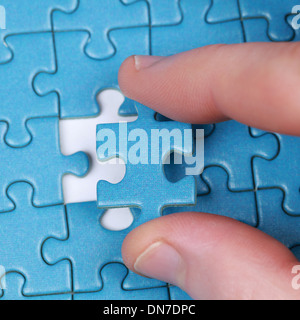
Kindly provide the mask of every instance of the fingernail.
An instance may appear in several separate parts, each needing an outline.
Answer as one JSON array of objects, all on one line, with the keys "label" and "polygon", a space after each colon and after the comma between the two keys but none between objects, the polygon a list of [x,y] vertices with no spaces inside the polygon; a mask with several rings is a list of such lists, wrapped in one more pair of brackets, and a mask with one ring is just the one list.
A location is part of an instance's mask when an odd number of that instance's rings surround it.
[{"label": "fingernail", "polygon": [[182,286],[185,276],[185,271],[184,262],[180,254],[171,246],[163,242],[156,242],[149,247],[138,257],[134,266],[135,270],[139,273],[147,277],[156,279],[172,284],[179,286]]},{"label": "fingernail", "polygon": [[153,65],[157,62],[163,59],[163,57],[155,56],[147,56],[138,55],[134,56],[136,70],[138,70],[138,71],[152,66]]}]

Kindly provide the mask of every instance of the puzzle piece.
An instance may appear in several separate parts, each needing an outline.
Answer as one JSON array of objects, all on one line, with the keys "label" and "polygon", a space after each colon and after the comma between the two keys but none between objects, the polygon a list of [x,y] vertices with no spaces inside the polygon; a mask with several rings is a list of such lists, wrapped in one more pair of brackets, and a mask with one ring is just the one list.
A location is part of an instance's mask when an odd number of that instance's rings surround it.
[{"label": "puzzle piece", "polygon": [[193,300],[189,295],[179,288],[178,287],[170,286],[169,288],[170,296],[170,300],[185,301]]},{"label": "puzzle piece", "polygon": [[164,211],[164,215],[171,214],[177,212],[193,212],[217,214],[235,219],[254,227],[258,225],[257,216],[255,195],[254,192],[233,192],[229,189],[228,184],[229,177],[226,171],[219,167],[208,167],[203,173],[201,179],[210,192],[198,195],[197,200],[197,205],[193,207],[167,208]]},{"label": "puzzle piece", "polygon": [[133,100],[129,99],[130,98],[125,97],[125,99],[123,103],[120,107],[118,112],[120,116],[137,116],[137,114],[135,106]]},{"label": "puzzle piece", "polygon": [[62,204],[64,203],[62,188],[62,177],[66,174],[74,174],[78,176],[83,176],[88,172],[89,166],[88,156],[83,153],[79,153],[69,156],[62,155],[60,151],[59,138],[59,129],[58,118],[42,118],[29,120],[27,126],[33,137],[32,142],[25,148],[9,148],[3,141],[7,128],[6,124],[0,122],[0,174],[1,178],[0,193],[0,212],[12,210],[14,207],[6,195],[7,189],[11,184],[20,181],[25,181],[29,183],[33,186],[34,190],[33,204],[38,207],[51,205]]},{"label": "puzzle piece", "polygon": [[77,10],[72,14],[67,15],[59,11],[54,12],[53,17],[54,31],[64,31],[85,30],[89,32],[89,37],[85,38],[82,44],[82,52],[84,52],[90,57],[96,59],[106,59],[117,53],[118,46],[115,45],[110,33],[113,30],[123,28],[149,26],[148,8],[146,3],[142,1],[136,1],[132,4],[126,5],[120,0],[80,0]]},{"label": "puzzle piece", "polygon": [[268,31],[268,35],[271,40],[276,41],[289,41],[293,39],[295,35],[294,31],[291,27],[287,22],[287,16],[291,14],[293,6],[299,5],[299,1],[295,0],[282,1],[272,0],[239,0],[241,12],[243,19],[254,18],[263,18],[267,20],[269,25]]},{"label": "puzzle piece", "polygon": [[13,272],[6,275],[4,276],[6,277],[7,289],[3,290],[1,290],[1,284],[0,287],[0,300],[14,301],[17,300],[54,300],[58,301],[63,300],[72,300],[72,295],[70,294],[64,294],[37,296],[24,296],[23,291],[26,281],[25,277],[20,273],[14,272]]},{"label": "puzzle piece", "polygon": [[220,0],[212,0],[210,9],[208,10],[206,18],[207,22],[212,23],[220,23],[232,20],[239,20],[241,16],[239,5],[239,0],[226,0],[228,1]]},{"label": "puzzle piece", "polygon": [[[137,121],[125,124],[120,128],[119,124],[99,125],[97,128],[97,154],[100,161],[104,161],[110,158],[117,157],[121,158],[126,164],[126,172],[125,177],[119,184],[113,185],[105,181],[99,181],[97,190],[98,194],[98,206],[101,208],[132,207],[137,207],[143,210],[142,215],[146,221],[150,218],[160,217],[163,208],[166,206],[187,205],[195,203],[195,179],[191,176],[187,177],[176,183],[172,183],[167,180],[163,171],[163,164],[167,156],[173,151],[185,154],[192,154],[193,150],[193,143],[191,126],[189,125],[176,122],[160,122],[155,120],[155,112],[137,103],[137,107],[139,116]],[[181,136],[180,142],[178,139],[171,139],[169,147],[160,143],[158,134],[158,145],[155,145],[155,138],[152,137],[154,131],[159,134],[179,133]],[[114,145],[116,145],[115,136],[120,145],[117,151]],[[187,134],[183,147],[182,138],[184,133]],[[107,137],[107,133],[110,139],[105,143],[103,143]],[[141,150],[138,148],[146,148],[146,150]],[[151,136],[151,143],[149,140]],[[145,190],[145,183],[147,186]]]},{"label": "puzzle piece", "polygon": [[224,168],[229,174],[229,188],[233,191],[239,191],[254,190],[252,168],[252,162],[255,157],[260,157],[266,159],[273,159],[278,153],[278,142],[275,136],[271,134],[263,135],[257,137],[253,137],[249,128],[244,125],[234,121],[227,121],[216,125],[214,132],[205,139],[205,167],[212,166],[219,166]]},{"label": "puzzle piece", "polygon": [[56,103],[55,96],[51,95],[46,99],[42,100],[34,91],[32,85],[35,76],[38,72],[52,70],[54,63],[53,41],[51,33],[41,33],[37,34],[12,36],[6,39],[8,45],[14,54],[13,59],[9,62],[4,64],[0,64],[0,122],[6,122],[9,127],[5,139],[6,143],[13,147],[23,147],[30,143],[32,137],[30,132],[28,132],[27,121],[32,118],[54,116],[58,116],[58,107]]},{"label": "puzzle piece", "polygon": [[[71,291],[71,277],[69,265],[64,262],[56,266],[50,266],[46,264],[41,255],[41,248],[45,240],[50,237],[54,237],[58,239],[63,239],[67,237],[67,230],[64,206],[56,206],[40,208],[34,207],[32,202],[33,196],[33,190],[32,186],[26,183],[17,183],[9,187],[8,191],[8,195],[14,205],[14,210],[10,212],[0,214],[0,243],[5,244],[1,246],[0,264],[7,272],[18,272],[24,275],[26,282],[23,289],[24,295],[39,295]],[[1,279],[4,274],[0,274]]]},{"label": "puzzle piece", "polygon": [[101,276],[103,283],[103,285],[100,291],[87,293],[77,294],[74,295],[74,300],[169,300],[168,290],[167,287],[138,290],[127,291],[123,289],[122,284],[126,278],[128,273],[128,269],[122,264],[118,263],[111,263],[104,266],[101,271]]},{"label": "puzzle piece", "polygon": [[222,43],[239,43],[244,41],[243,30],[240,21],[232,21],[216,24],[209,24],[206,20],[206,16],[211,4],[211,0],[181,0],[180,4],[182,9],[184,20],[179,24],[174,26],[152,27],[152,54],[157,55],[166,56],[189,50],[207,45]]},{"label": "puzzle piece", "polygon": [[[13,55],[13,51],[5,45],[6,37],[12,34],[20,34],[52,31],[51,14],[53,10],[58,9],[66,12],[70,12],[76,8],[78,0],[45,0],[41,1],[23,0],[1,0],[1,5],[5,8],[6,18],[6,29],[0,29],[0,37],[2,43],[0,47],[0,62],[3,63],[9,61]],[[32,46],[28,47],[24,45],[24,48],[28,53],[28,49],[32,49],[33,55],[35,50]],[[35,46],[34,40],[31,44]],[[27,66],[25,62],[24,67]]]},{"label": "puzzle piece", "polygon": [[284,197],[282,190],[278,189],[269,189],[267,190],[259,190],[257,193],[257,202],[259,218],[259,223],[258,228],[276,239],[281,242],[289,248],[292,248],[300,243],[300,236],[299,232],[300,224],[300,216],[290,216],[282,209],[282,205]]},{"label": "puzzle piece", "polygon": [[[150,18],[150,26],[162,26],[179,24],[183,18],[182,12],[180,6],[180,0],[164,0],[163,2],[160,0],[144,0],[149,4]],[[128,4],[136,2],[138,0],[123,0],[123,2]]]},{"label": "puzzle piece", "polygon": [[[98,210],[96,202],[82,203],[67,205],[67,213],[69,228],[69,234],[64,241],[53,239],[48,239],[43,246],[43,256],[46,262],[52,265],[64,260],[70,261],[72,265],[74,292],[91,292],[99,291],[103,285],[100,275],[100,270],[107,264],[113,262],[123,262],[121,252],[122,243],[129,232],[146,220],[138,217],[130,228],[118,232],[105,229],[101,224],[101,218],[104,214],[104,210]],[[124,288],[128,290],[149,288],[154,287],[164,286],[164,283],[139,276],[130,271],[128,278],[124,282]]]},{"label": "puzzle piece", "polygon": [[300,215],[300,165],[299,161],[300,155],[300,138],[276,134],[280,145],[280,149],[277,158],[272,161],[268,161],[258,158],[254,160],[254,174],[256,182],[258,188],[265,188],[278,187],[285,191],[284,208],[289,214]]},{"label": "puzzle piece", "polygon": [[119,30],[111,32],[111,39],[118,48],[117,53],[111,58],[107,60],[99,61],[88,58],[84,53],[84,47],[89,36],[87,32],[63,32],[55,34],[55,39],[58,70],[52,70],[54,74],[40,73],[35,81],[34,86],[37,91],[40,95],[46,95],[54,91],[58,93],[60,103],[60,119],[71,118],[89,117],[97,115],[101,112],[96,99],[99,92],[106,88],[118,88],[118,71],[121,64],[128,56],[135,54],[149,54],[149,33],[148,28],[137,28],[130,29]]}]

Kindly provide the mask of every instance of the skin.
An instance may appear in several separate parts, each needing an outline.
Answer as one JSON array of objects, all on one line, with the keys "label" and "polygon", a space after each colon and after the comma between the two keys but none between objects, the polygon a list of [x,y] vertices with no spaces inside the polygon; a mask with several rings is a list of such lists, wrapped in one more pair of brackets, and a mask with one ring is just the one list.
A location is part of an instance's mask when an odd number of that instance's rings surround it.
[{"label": "skin", "polygon": [[[120,68],[119,81],[121,89],[126,96],[137,101],[174,120],[191,123],[212,123],[234,119],[242,123],[265,130],[291,135],[300,136],[300,43],[250,43],[249,44],[208,46],[166,58],[162,57],[135,56],[127,59]],[[171,283],[180,287],[195,299],[300,299],[300,290],[293,289],[292,284],[293,279],[292,268],[300,264],[290,251],[276,240],[254,228],[225,217],[203,213],[182,213],[159,218],[149,222],[130,233],[125,240],[122,248],[124,261],[129,268],[137,273]]]}]

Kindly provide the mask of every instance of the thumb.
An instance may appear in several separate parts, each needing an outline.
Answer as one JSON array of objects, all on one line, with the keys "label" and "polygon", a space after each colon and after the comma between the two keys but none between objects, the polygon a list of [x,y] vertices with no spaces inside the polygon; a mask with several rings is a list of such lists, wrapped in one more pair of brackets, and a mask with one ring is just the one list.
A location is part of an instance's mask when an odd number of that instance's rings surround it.
[{"label": "thumb", "polygon": [[300,293],[292,288],[292,269],[298,262],[291,252],[279,242],[258,230],[231,219],[215,215],[191,213],[183,213],[163,217],[149,222],[136,229],[127,236],[123,245],[123,258],[126,264],[131,270],[148,277],[153,278],[176,285],[188,293],[193,299],[300,299]]}]

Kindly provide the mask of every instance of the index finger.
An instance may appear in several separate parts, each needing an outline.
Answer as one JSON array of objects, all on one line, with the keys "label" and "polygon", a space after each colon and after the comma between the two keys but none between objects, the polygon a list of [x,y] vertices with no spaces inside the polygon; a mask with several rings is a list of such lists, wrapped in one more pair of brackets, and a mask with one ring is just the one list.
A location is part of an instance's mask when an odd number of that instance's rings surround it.
[{"label": "index finger", "polygon": [[217,45],[200,48],[169,57],[136,56],[128,58],[121,67],[119,74],[119,81],[121,89],[126,96],[143,104],[172,119],[183,122],[204,124],[218,122],[233,119],[250,126],[269,131],[300,136],[300,43],[246,43],[231,45]]}]

